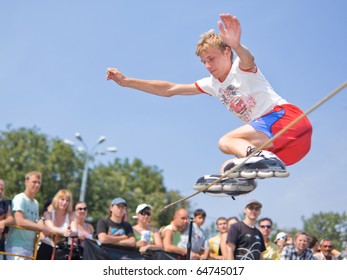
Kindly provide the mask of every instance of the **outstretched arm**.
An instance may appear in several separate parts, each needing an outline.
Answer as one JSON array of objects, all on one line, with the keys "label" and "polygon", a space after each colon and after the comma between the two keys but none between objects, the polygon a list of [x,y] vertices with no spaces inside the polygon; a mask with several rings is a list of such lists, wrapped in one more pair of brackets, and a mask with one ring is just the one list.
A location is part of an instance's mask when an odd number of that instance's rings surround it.
[{"label": "outstretched arm", "polygon": [[127,87],[146,92],[152,94],[160,96],[169,97],[176,95],[193,95],[201,93],[194,84],[177,84],[169,82],[164,81],[152,80],[144,80],[132,78],[125,77],[117,68],[108,68],[107,71],[106,79],[115,81],[119,85],[123,87]]},{"label": "outstretched arm", "polygon": [[236,17],[229,14],[220,14],[221,21],[218,22],[220,34],[224,42],[234,50],[240,59],[240,65],[241,69],[248,70],[252,70],[256,67],[254,62],[254,58],[250,51],[246,47],[242,45],[240,41],[241,35],[241,28],[240,23]]}]

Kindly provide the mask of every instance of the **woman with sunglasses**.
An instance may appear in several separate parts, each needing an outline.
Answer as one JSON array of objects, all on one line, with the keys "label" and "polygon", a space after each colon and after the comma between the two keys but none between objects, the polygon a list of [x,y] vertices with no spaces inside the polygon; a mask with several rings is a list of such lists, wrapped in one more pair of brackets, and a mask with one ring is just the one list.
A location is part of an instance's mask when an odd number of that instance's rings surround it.
[{"label": "woman with sunglasses", "polygon": [[140,252],[143,253],[148,249],[153,250],[158,250],[162,249],[162,241],[158,229],[150,226],[150,221],[152,206],[145,204],[141,204],[137,206],[136,211],[137,224],[133,228],[135,238],[136,242],[136,247],[138,247]]},{"label": "woman with sunglasses", "polygon": [[[93,236],[94,231],[94,227],[89,223],[85,222],[86,219],[88,215],[88,211],[87,204],[84,202],[80,201],[75,204],[75,213],[77,221],[77,234],[81,239],[85,239],[86,238],[91,239]],[[83,246],[83,240],[80,245]]]}]

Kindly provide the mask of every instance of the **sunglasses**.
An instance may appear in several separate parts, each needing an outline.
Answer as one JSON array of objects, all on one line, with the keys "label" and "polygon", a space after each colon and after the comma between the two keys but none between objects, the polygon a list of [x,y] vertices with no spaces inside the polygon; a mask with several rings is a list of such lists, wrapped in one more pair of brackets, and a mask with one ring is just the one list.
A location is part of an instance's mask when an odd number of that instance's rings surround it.
[{"label": "sunglasses", "polygon": [[256,211],[260,211],[261,207],[257,207],[249,206],[248,208],[250,211],[255,210]]},{"label": "sunglasses", "polygon": [[332,248],[332,246],[330,245],[325,245],[322,247],[327,248]]},{"label": "sunglasses", "polygon": [[144,216],[144,215],[151,216],[151,213],[147,211],[141,211],[140,214]]},{"label": "sunglasses", "polygon": [[260,228],[265,228],[269,229],[273,226],[269,225],[260,225]]},{"label": "sunglasses", "polygon": [[75,210],[82,211],[87,211],[87,207],[79,207]]}]

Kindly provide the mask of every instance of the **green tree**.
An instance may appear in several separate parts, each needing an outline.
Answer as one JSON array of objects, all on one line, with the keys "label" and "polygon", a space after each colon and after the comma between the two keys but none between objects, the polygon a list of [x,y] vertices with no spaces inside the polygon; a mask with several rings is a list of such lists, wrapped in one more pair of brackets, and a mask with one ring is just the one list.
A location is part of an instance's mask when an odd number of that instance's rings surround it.
[{"label": "green tree", "polygon": [[113,198],[118,197],[123,197],[128,202],[128,209],[129,221],[132,222],[131,217],[135,214],[135,210],[138,204],[145,203],[152,205],[153,209],[152,224],[156,226],[167,224],[171,221],[174,211],[179,207],[189,207],[187,202],[179,204],[160,213],[160,209],[166,205],[181,198],[177,191],[169,191],[168,193],[163,185],[163,178],[160,171],[157,167],[147,166],[143,165],[142,160],[135,159],[131,163],[127,158],[123,161],[116,159],[112,164],[106,165],[100,165],[91,170],[89,174],[86,196],[86,200],[93,210],[93,219],[99,219],[108,215],[108,208]]},{"label": "green tree", "polygon": [[35,170],[40,171],[43,176],[43,180],[40,192],[38,193],[37,198],[42,204],[45,200],[53,198],[54,194],[61,188],[66,188],[73,191],[78,187],[77,182],[80,176],[78,167],[82,165],[81,161],[74,153],[71,148],[58,139],[50,139],[44,134],[40,133],[38,128],[35,127],[31,129],[21,128],[12,131],[8,126],[8,131],[0,132],[0,177],[4,178],[6,182],[6,195],[11,199],[14,195],[24,191],[24,177],[27,172]]},{"label": "green tree", "polygon": [[329,212],[325,213],[321,212],[317,214],[313,214],[311,218],[305,219],[303,216],[302,218],[304,225],[304,231],[310,235],[315,236],[320,240],[324,238],[329,239],[333,242],[335,248],[341,251],[343,241],[347,241],[347,216],[345,211],[341,214],[334,212]]},{"label": "green tree", "polygon": [[[68,189],[72,192],[74,201],[79,198],[80,186],[85,157],[57,138],[51,139],[44,134],[40,133],[38,128],[27,129],[27,128],[12,129],[9,125],[6,131],[0,131],[0,177],[6,180],[6,197],[11,198],[24,190],[24,177],[27,172],[35,170],[40,171],[43,176],[42,186],[37,198],[41,207],[46,200],[50,200],[59,189]],[[115,158],[115,162],[105,165],[101,164],[90,168],[88,175],[86,201],[90,209],[89,213],[95,221],[108,215],[108,207],[113,198],[120,196],[125,198],[128,203],[130,222],[137,205],[141,203],[148,203],[154,207],[153,212],[152,223],[157,226],[167,224],[171,221],[174,211],[179,207],[189,208],[188,202],[183,202],[160,213],[160,209],[164,206],[181,198],[179,191],[167,191],[163,184],[163,178],[160,170],[154,166],[145,166],[140,159],[134,159],[131,163],[127,158],[123,161]]]}]

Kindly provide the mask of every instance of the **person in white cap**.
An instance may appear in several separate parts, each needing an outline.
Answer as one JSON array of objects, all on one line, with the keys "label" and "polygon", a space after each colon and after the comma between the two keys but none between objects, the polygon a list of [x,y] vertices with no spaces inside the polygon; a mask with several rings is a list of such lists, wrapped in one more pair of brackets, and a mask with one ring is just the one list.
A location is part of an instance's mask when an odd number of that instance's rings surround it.
[{"label": "person in white cap", "polygon": [[261,233],[255,226],[258,218],[261,212],[262,205],[259,201],[255,200],[250,200],[246,205],[244,209],[245,216],[244,220],[233,224],[231,226],[229,229],[227,239],[227,259],[236,260],[257,260],[262,259],[262,252],[266,250],[265,244]]},{"label": "person in white cap", "polygon": [[276,245],[277,245],[279,249],[279,253],[281,253],[284,247],[292,244],[291,236],[288,234],[284,232],[279,232],[276,236],[275,240],[274,241]]},{"label": "person in white cap", "polygon": [[116,244],[134,247],[135,245],[135,240],[133,231],[132,227],[128,222],[124,221],[124,217],[126,213],[127,209],[127,203],[123,198],[119,197],[114,199],[109,207],[110,212],[110,216],[108,218],[99,220],[97,226],[97,235],[99,240],[101,244]]},{"label": "person in white cap", "polygon": [[133,227],[134,235],[136,242],[136,247],[139,247],[139,252],[143,253],[148,250],[160,250],[163,246],[161,237],[159,232],[157,228],[151,226],[150,224],[152,212],[152,206],[148,204],[141,204],[137,206],[136,211],[137,224]]}]

